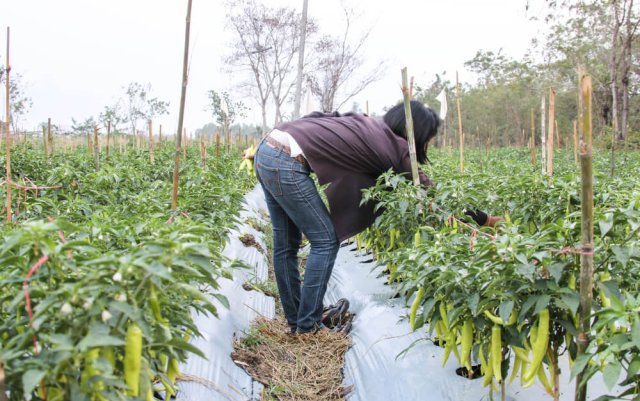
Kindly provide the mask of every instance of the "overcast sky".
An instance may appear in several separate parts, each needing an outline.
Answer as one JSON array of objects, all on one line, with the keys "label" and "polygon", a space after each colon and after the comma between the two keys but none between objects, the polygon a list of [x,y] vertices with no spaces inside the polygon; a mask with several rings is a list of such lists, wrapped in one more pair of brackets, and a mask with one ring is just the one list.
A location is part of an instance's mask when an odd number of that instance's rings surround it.
[{"label": "overcast sky", "polygon": [[[20,123],[25,129],[32,129],[49,117],[62,126],[70,126],[72,117],[78,120],[97,115],[124,94],[124,89],[130,82],[151,83],[154,96],[170,102],[170,114],[159,121],[170,132],[177,127],[181,84],[186,0],[4,0],[0,12],[0,64],[6,64],[6,27],[11,26],[11,72],[20,74],[27,95],[32,98],[33,106]],[[447,77],[454,82],[457,69],[462,81],[473,79],[463,66],[479,49],[496,51],[502,48],[507,55],[519,59],[528,49],[532,38],[541,33],[530,17],[542,13],[541,1],[529,1],[533,5],[525,11],[526,0],[342,0],[348,5],[363,10],[356,29],[373,28],[364,53],[367,61],[388,60],[388,68],[383,78],[372,85],[354,100],[363,106],[368,100],[370,112],[380,112],[400,98],[401,68],[405,66],[418,83],[431,81],[436,73],[447,72]],[[191,63],[186,105],[185,127],[192,131],[213,120],[207,109],[207,92],[212,89],[234,93],[238,77],[224,72],[223,57],[228,51],[229,36],[225,31],[225,9],[222,0],[193,0],[191,32]],[[342,32],[340,0],[309,0],[309,16],[317,19],[321,32]],[[288,5],[301,10],[303,0],[263,0],[266,5]],[[259,105],[248,98],[245,103],[252,108],[251,119],[259,124]],[[4,88],[2,94],[2,114],[4,118]]]}]

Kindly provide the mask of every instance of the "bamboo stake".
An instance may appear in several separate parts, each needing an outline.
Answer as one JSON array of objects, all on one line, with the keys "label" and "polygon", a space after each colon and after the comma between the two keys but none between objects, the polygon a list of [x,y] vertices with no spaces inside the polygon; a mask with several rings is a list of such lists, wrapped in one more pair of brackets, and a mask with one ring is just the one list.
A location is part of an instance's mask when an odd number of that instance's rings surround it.
[{"label": "bamboo stake", "polygon": [[[592,91],[591,78],[587,73],[582,65],[579,71],[580,100],[579,110],[580,124],[579,128],[580,134],[580,159],[582,180],[581,203],[582,214],[581,219],[582,244],[580,280],[580,326],[577,340],[578,350],[578,356],[584,354],[589,343],[590,323],[592,307],[593,273],[593,184],[592,157]],[[587,385],[579,386],[582,378],[582,372],[576,376],[576,386],[575,401],[586,401]]]},{"label": "bamboo stake", "polygon": [[91,156],[93,153],[93,149],[92,144],[91,133],[87,133],[87,146],[88,152]]},{"label": "bamboo stake", "polygon": [[553,161],[554,139],[554,124],[555,116],[554,118],[555,110],[555,92],[552,86],[549,92],[549,113],[548,120],[549,124],[548,129],[549,129],[547,141],[548,148],[547,153],[547,174],[552,177],[553,173]]},{"label": "bamboo stake", "polygon": [[188,80],[188,63],[189,47],[190,25],[192,0],[188,0],[185,33],[185,41],[183,61],[183,67],[182,82],[180,107],[178,129],[177,127],[176,144],[175,159],[173,180],[172,203],[172,209],[177,210],[179,176],[180,158],[180,148],[181,146],[180,133],[183,129],[184,112],[186,97],[186,92]]},{"label": "bamboo stake", "polygon": [[160,124],[159,127],[159,142],[161,143],[163,139],[162,134],[162,124]]},{"label": "bamboo stake", "polygon": [[10,62],[10,28],[7,26],[7,50],[5,74],[6,74],[5,80],[6,88],[6,106],[5,137],[6,159],[6,210],[7,224],[12,223],[11,197],[12,191],[11,169],[10,156],[10,123],[11,119],[10,108],[10,69],[11,71]]},{"label": "bamboo stake", "polygon": [[155,164],[154,155],[154,144],[153,139],[152,120],[150,119],[148,120],[149,140],[150,156],[150,160],[151,164]]},{"label": "bamboo stake", "polygon": [[94,126],[94,144],[93,142],[95,161],[95,165],[96,171],[98,171],[100,166],[100,151],[98,137],[98,128]]},{"label": "bamboo stake", "polygon": [[206,169],[206,148],[204,140],[205,139],[201,136],[200,146],[201,154],[201,165],[203,170]]},{"label": "bamboo stake", "polygon": [[460,142],[459,146],[460,150],[460,169],[461,173],[464,173],[464,144],[462,124],[461,113],[461,109],[459,91],[459,84],[458,73],[456,70],[456,92],[457,108],[458,114],[459,134]]},{"label": "bamboo stake", "polygon": [[535,115],[533,107],[531,110],[531,132],[529,144],[531,153],[531,163],[534,168],[535,168],[537,159],[536,155],[535,136]]},{"label": "bamboo stake", "polygon": [[43,136],[43,140],[44,150],[45,160],[48,160],[49,154],[48,156],[48,152],[47,133],[46,128],[43,124],[42,130]]},{"label": "bamboo stake", "polygon": [[216,129],[216,158],[219,158],[220,148],[220,133],[219,129]]},{"label": "bamboo stake", "polygon": [[186,127],[185,129],[184,127],[182,136],[183,140],[182,153],[183,151],[183,160],[186,160],[186,149],[188,145],[186,131]]},{"label": "bamboo stake", "polygon": [[576,120],[574,120],[573,122],[574,148],[574,160],[577,165],[578,162],[578,130],[577,125],[578,125]]},{"label": "bamboo stake", "polygon": [[109,160],[110,152],[111,131],[111,122],[110,119],[107,123],[107,131],[106,150],[106,160]]},{"label": "bamboo stake", "polygon": [[365,102],[365,111],[366,115],[369,115],[369,103],[367,99]]},{"label": "bamboo stake", "polygon": [[416,186],[420,185],[420,181],[418,171],[418,167],[416,153],[416,149],[413,122],[411,110],[410,97],[410,91],[408,84],[407,68],[405,67],[401,70],[402,76],[402,90],[404,102],[406,125],[406,131],[411,163],[412,178],[414,183]]},{"label": "bamboo stake", "polygon": [[546,107],[545,103],[546,99],[544,94],[541,101],[541,146],[542,168],[542,174],[547,174],[547,164],[546,155],[547,151],[546,136],[545,121],[546,111]]},{"label": "bamboo stake", "polygon": [[47,129],[47,133],[48,149],[49,155],[53,155],[54,151],[54,146],[52,129],[51,118],[48,118]]}]

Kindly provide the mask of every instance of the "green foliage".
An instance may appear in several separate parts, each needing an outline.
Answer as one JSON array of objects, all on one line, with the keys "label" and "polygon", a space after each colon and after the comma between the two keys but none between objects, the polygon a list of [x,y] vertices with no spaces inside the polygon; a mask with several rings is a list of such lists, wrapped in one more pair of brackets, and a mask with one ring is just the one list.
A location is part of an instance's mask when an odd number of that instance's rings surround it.
[{"label": "green foliage", "polygon": [[[235,224],[243,193],[254,184],[249,177],[237,173],[235,167],[239,154],[235,150],[207,163],[208,171],[200,169],[197,149],[189,149],[187,160],[181,163],[180,210],[170,212],[173,144],[165,142],[157,148],[155,165],[149,164],[147,150],[133,150],[123,154],[113,153],[97,173],[91,158],[86,152],[53,155],[50,161],[45,160],[40,149],[34,149],[27,144],[14,146],[12,155],[14,182],[25,176],[39,185],[61,187],[22,194],[20,209],[14,192],[14,224],[1,226],[0,239],[0,356],[5,365],[6,384],[11,400],[43,398],[42,389],[46,389],[49,399],[66,399],[82,395],[88,399],[127,399],[123,378],[124,339],[128,324],[135,323],[143,332],[142,357],[152,376],[167,379],[167,359],[185,360],[188,354],[202,354],[198,349],[189,344],[188,337],[201,335],[192,318],[193,313],[217,314],[220,307],[228,307],[228,301],[217,291],[220,279],[228,277],[234,264],[221,254],[229,227]],[[28,317],[23,282],[29,270],[43,255],[49,257],[27,282],[33,313],[32,323]],[[146,378],[140,382],[147,386],[151,383]]]}]

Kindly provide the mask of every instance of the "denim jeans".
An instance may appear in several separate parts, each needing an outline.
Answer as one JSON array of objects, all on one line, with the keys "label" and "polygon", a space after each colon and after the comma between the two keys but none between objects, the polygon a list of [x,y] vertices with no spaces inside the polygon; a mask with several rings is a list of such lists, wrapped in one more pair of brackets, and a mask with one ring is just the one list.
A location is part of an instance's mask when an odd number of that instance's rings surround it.
[{"label": "denim jeans", "polygon": [[[320,327],[323,307],[323,300],[339,247],[338,241],[328,210],[323,202],[307,167],[281,150],[272,147],[263,141],[259,146],[254,157],[254,161],[258,180],[263,188],[273,228],[273,262],[277,284],[284,313],[290,328],[299,332],[310,332]],[[302,284],[299,270],[298,253],[301,243],[301,232],[305,235],[310,243],[310,251],[305,268],[304,281]]]}]

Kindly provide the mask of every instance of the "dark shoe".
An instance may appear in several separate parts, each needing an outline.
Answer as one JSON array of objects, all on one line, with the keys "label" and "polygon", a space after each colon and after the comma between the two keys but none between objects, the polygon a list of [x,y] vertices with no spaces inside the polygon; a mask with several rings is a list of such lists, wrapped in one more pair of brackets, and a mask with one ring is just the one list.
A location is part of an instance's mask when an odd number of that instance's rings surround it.
[{"label": "dark shoe", "polygon": [[296,332],[297,335],[301,335],[314,334],[320,332],[329,332],[332,330],[323,324],[321,323],[316,325],[314,328],[310,330],[304,331],[298,328]]},{"label": "dark shoe", "polygon": [[342,298],[337,301],[335,305],[331,305],[324,310],[322,317],[322,324],[330,328],[333,328],[344,321],[347,316],[349,307],[349,302],[346,298]]}]

